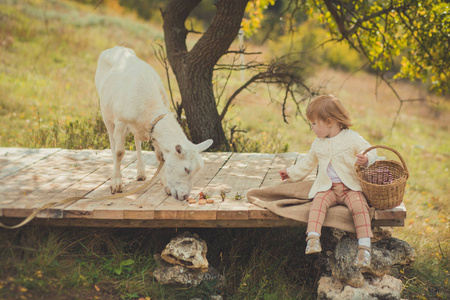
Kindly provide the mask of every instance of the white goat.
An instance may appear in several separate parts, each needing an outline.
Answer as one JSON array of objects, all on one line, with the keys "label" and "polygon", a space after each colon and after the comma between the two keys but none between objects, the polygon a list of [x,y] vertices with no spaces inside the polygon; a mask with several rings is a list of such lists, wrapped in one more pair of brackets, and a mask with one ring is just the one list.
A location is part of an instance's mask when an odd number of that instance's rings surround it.
[{"label": "white goat", "polygon": [[141,142],[151,139],[158,161],[166,161],[162,171],[162,179],[166,192],[178,200],[183,200],[189,197],[195,175],[203,165],[203,160],[200,153],[208,148],[214,142],[210,139],[196,145],[188,140],[175,118],[169,111],[169,101],[161,80],[155,70],[146,63],[138,58],[132,49],[117,46],[101,52],[95,77],[95,83],[100,99],[100,103],[103,119],[109,135],[114,164],[111,186],[111,193],[122,192],[122,186],[120,164],[125,152],[125,137],[129,131],[133,132],[137,153],[137,180],[145,180],[145,167],[143,163],[141,151]]}]

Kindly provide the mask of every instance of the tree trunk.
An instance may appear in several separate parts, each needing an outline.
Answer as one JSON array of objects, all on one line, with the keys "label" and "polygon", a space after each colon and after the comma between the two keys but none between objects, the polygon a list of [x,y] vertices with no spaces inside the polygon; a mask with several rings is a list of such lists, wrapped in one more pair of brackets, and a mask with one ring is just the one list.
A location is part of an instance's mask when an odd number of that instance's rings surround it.
[{"label": "tree trunk", "polygon": [[210,138],[214,140],[211,150],[229,150],[229,145],[222,127],[221,120],[217,109],[213,91],[212,80],[214,67],[217,62],[227,51],[238,33],[242,19],[248,0],[219,0],[217,4],[217,12],[208,29],[189,52],[186,45],[186,39],[188,32],[184,25],[189,14],[201,0],[171,0],[162,14],[164,22],[163,29],[164,29],[166,49],[169,62],[176,77],[181,95],[192,142],[198,143]]}]

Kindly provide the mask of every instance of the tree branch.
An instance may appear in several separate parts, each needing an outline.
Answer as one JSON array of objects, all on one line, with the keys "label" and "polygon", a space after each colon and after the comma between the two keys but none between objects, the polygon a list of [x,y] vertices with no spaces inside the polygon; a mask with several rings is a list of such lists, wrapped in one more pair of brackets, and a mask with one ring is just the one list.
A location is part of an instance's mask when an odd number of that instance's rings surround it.
[{"label": "tree branch", "polygon": [[152,46],[154,53],[154,54],[157,59],[165,69],[166,77],[167,82],[169,91],[170,99],[173,108],[175,109],[179,123],[181,124],[181,118],[183,107],[182,103],[180,104],[176,103],[174,100],[169,73],[169,65],[165,53],[163,45],[159,44],[156,45],[160,48],[157,50],[153,44]]},{"label": "tree branch", "polygon": [[[284,62],[289,55],[287,55],[278,59],[266,66],[261,65],[258,67],[262,67],[266,68],[253,76],[233,93],[226,102],[224,107],[220,115],[222,121],[232,103],[240,93],[254,83],[277,84],[285,87],[285,91],[282,105],[283,119],[287,124],[286,106],[287,100],[289,95],[293,95],[292,87],[299,86],[306,90],[308,94],[312,94],[310,90],[303,82],[303,79],[297,74],[301,74],[300,61]],[[295,99],[293,96],[292,98],[295,103]]]}]

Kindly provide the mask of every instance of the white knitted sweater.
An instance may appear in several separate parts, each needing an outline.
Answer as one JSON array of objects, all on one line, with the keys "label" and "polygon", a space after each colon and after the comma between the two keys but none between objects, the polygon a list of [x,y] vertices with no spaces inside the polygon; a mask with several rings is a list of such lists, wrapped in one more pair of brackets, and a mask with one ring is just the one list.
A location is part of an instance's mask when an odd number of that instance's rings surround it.
[{"label": "white knitted sweater", "polygon": [[[303,180],[319,165],[317,176],[308,196],[312,199],[319,192],[330,190],[332,184],[331,180],[327,174],[327,168],[330,163],[343,183],[352,190],[357,191],[361,191],[361,187],[357,179],[355,169],[356,155],[362,152],[371,146],[368,142],[355,131],[348,129],[342,129],[339,134],[331,138],[316,138],[313,143],[307,155],[301,158],[293,165],[286,169],[290,178],[295,181]],[[368,160],[368,166],[374,163],[377,157],[376,149],[367,152]]]}]

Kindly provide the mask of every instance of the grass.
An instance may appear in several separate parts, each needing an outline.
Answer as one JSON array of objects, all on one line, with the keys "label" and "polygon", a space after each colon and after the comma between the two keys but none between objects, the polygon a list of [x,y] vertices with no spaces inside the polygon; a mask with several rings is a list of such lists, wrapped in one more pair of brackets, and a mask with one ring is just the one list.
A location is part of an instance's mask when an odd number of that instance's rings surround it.
[{"label": "grass", "polygon": [[[311,299],[316,297],[318,274],[311,259],[300,254],[304,251],[304,228],[242,229],[190,229],[208,242],[208,261],[228,279],[223,287],[213,283],[203,283],[197,288],[184,289],[159,285],[151,276],[156,264],[152,254],[159,253],[173,235],[177,234],[176,230],[65,228],[28,227],[12,231],[0,230],[0,299],[25,299],[132,299],[136,298],[173,299],[205,298],[214,294],[223,294],[228,299]],[[132,15],[124,14],[103,6],[97,10],[74,2],[54,1],[3,1],[0,6],[0,147],[56,147],[76,149],[108,147],[106,132],[99,113],[98,99],[93,81],[98,54],[104,49],[119,44],[130,45],[162,75],[164,70],[153,57],[152,45],[162,41],[161,29],[138,20]],[[391,127],[400,103],[383,83],[376,88],[376,78],[362,71],[351,76],[346,72],[322,67],[310,79],[310,84],[317,87],[327,84],[323,91],[338,95],[354,117],[354,129],[372,143],[388,145],[401,153],[410,173],[404,201],[409,211],[405,227],[394,229],[394,236],[406,241],[417,251],[415,264],[400,269],[395,275],[404,282],[402,297],[410,299],[449,299],[450,295],[448,285],[450,264],[449,193],[450,143],[448,139],[450,108],[449,98],[431,96],[419,85],[406,82],[397,83],[396,88],[404,99],[423,97],[431,98],[426,102],[404,104],[395,127]],[[241,96],[226,117],[226,129],[236,126],[248,133],[236,132],[238,150],[263,152],[306,151],[315,137],[292,107],[288,107],[289,124],[282,123],[280,108],[269,101],[269,92],[260,87]],[[225,93],[232,93],[240,78],[232,78]],[[270,93],[274,98],[283,99],[274,88]],[[396,156],[386,151],[380,154],[396,160]],[[130,137],[127,148],[134,147]]]},{"label": "grass", "polygon": [[312,299],[313,292],[304,286],[313,285],[318,279],[318,273],[307,267],[313,262],[311,258],[303,255],[292,255],[304,249],[304,228],[244,229],[187,229],[200,235],[208,244],[208,261],[225,275],[227,281],[224,287],[214,282],[203,282],[198,288],[186,288],[162,286],[153,279],[152,272],[155,267],[154,253],[160,253],[172,236],[176,235],[176,229],[90,229],[29,227],[16,230],[0,232],[6,243],[0,247],[3,257],[8,257],[9,261],[0,274],[9,274],[0,280],[0,295],[7,299],[13,295],[18,295],[25,299],[44,299],[51,296],[63,299],[74,293],[81,298],[87,297],[105,299],[129,299],[143,297],[154,299],[189,299],[195,297],[204,298],[209,295],[222,294],[228,299]]}]

